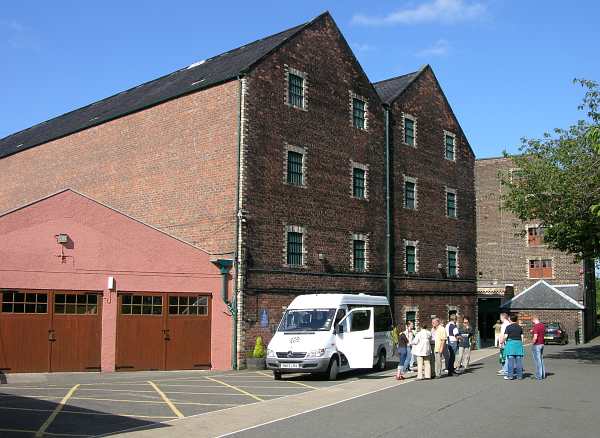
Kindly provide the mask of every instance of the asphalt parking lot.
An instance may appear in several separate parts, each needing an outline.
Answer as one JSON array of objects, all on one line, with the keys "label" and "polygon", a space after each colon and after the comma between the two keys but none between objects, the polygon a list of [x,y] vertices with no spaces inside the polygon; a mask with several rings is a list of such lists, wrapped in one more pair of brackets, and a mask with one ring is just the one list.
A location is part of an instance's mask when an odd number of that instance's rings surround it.
[{"label": "asphalt parking lot", "polygon": [[142,372],[105,375],[80,373],[47,375],[47,381],[35,383],[16,383],[0,385],[0,437],[51,436],[78,437],[104,435],[144,426],[161,427],[165,422],[210,412],[319,389],[361,378],[365,373],[350,373],[340,377],[339,381],[331,382],[306,375],[285,375],[281,381],[274,381],[270,372],[263,371],[220,372],[198,371],[183,371],[179,372]]}]

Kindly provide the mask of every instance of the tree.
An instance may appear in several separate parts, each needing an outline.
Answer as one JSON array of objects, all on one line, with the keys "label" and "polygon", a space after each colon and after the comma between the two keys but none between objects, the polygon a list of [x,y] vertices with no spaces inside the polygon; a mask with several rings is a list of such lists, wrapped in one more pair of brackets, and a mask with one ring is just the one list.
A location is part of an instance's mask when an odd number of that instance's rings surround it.
[{"label": "tree", "polygon": [[523,139],[519,155],[504,154],[512,159],[519,171],[518,175],[501,175],[502,182],[508,190],[503,197],[503,207],[511,211],[522,221],[538,221],[545,228],[544,241],[551,247],[574,255],[577,260],[586,259],[591,260],[600,257],[600,94],[598,83],[587,80],[576,80],[587,89],[579,109],[586,109],[589,120],[581,120],[576,124],[566,129],[556,128],[552,134],[547,133],[540,139]]}]

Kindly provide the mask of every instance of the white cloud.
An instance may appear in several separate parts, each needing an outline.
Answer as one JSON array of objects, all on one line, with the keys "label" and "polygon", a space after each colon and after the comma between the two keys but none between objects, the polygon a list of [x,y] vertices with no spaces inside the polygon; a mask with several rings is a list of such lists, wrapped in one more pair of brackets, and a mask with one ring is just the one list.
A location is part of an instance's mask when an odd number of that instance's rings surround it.
[{"label": "white cloud", "polygon": [[352,44],[352,46],[353,50],[357,53],[364,53],[371,52],[376,50],[376,47],[366,43],[356,43]]},{"label": "white cloud", "polygon": [[0,43],[5,42],[10,48],[15,49],[39,50],[40,46],[39,41],[32,29],[15,20],[0,20]]},{"label": "white cloud", "polygon": [[426,57],[443,56],[447,55],[450,49],[450,45],[448,41],[444,39],[438,39],[432,46],[417,52],[416,56],[421,57]]},{"label": "white cloud", "polygon": [[411,8],[403,8],[384,16],[373,16],[358,14],[354,15],[352,19],[352,23],[361,25],[372,26],[379,26],[403,24],[411,24],[430,23],[437,22],[447,24],[475,20],[483,17],[486,12],[486,6],[479,2],[475,2],[467,0],[432,0],[426,3],[422,3]]}]

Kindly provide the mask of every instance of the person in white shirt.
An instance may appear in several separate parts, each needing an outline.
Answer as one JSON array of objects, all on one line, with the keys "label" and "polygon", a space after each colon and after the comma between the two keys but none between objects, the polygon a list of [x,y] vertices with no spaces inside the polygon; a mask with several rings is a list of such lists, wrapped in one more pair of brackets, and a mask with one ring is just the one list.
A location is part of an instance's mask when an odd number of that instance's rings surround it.
[{"label": "person in white shirt", "polygon": [[446,362],[446,367],[448,376],[454,375],[455,369],[455,363],[456,355],[458,348],[458,336],[459,332],[458,327],[456,323],[456,313],[449,316],[449,321],[445,328],[448,339],[448,345],[447,352],[445,356]]},{"label": "person in white shirt", "polygon": [[412,341],[412,353],[417,359],[417,380],[430,379],[431,377],[431,366],[430,357],[432,348],[431,347],[431,341],[432,335],[427,328],[428,328],[426,324],[424,324],[419,332],[416,333]]},{"label": "person in white shirt", "polygon": [[507,362],[504,356],[505,336],[505,330],[511,323],[507,313],[505,312],[500,314],[501,325],[500,340],[499,344],[500,346],[500,354],[503,360],[502,367],[498,372],[498,374],[503,376],[507,375],[508,369],[507,370],[508,364],[508,360]]}]

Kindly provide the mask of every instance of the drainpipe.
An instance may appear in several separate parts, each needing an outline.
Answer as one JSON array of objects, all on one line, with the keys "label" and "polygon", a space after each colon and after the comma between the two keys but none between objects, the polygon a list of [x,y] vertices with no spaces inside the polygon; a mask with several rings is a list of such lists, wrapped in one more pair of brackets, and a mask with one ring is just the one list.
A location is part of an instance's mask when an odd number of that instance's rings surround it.
[{"label": "drainpipe", "polygon": [[392,260],[391,253],[392,247],[391,218],[392,214],[391,205],[391,189],[390,185],[391,173],[390,135],[389,117],[389,107],[384,104],[384,119],[385,125],[384,129],[385,145],[385,173],[386,215],[386,286],[386,296],[393,310],[392,281],[391,277],[392,271]]}]

